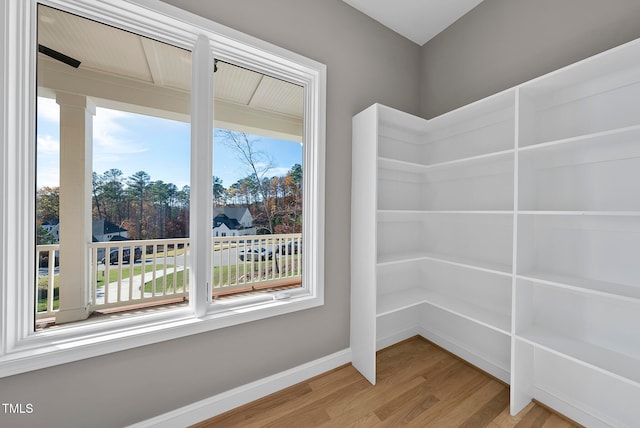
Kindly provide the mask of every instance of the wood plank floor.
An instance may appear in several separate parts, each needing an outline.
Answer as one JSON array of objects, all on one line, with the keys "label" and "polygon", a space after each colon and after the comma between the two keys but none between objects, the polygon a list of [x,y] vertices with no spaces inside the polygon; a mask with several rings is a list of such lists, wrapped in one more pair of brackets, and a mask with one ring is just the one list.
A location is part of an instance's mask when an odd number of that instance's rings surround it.
[{"label": "wood plank floor", "polygon": [[530,428],[566,428],[579,426],[533,402],[516,417],[509,416],[509,391],[506,385],[420,337],[416,337],[378,352],[377,359],[377,386],[372,386],[349,364],[256,401],[195,425],[196,428],[223,427],[396,427],[400,426],[425,427],[503,428],[507,427]]}]

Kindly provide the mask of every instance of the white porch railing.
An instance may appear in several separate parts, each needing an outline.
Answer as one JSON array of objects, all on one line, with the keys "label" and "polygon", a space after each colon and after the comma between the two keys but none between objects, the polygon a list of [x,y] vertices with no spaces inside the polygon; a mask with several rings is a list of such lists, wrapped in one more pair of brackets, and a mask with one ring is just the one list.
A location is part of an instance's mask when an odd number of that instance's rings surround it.
[{"label": "white porch railing", "polygon": [[174,239],[122,241],[116,242],[99,242],[90,244],[92,285],[91,292],[93,310],[97,310],[177,298],[187,298],[189,289],[188,274],[189,241],[187,237]]},{"label": "white porch railing", "polygon": [[262,235],[254,235],[213,238],[213,270],[212,274],[213,294],[215,296],[251,290],[281,286],[299,284],[301,280],[302,264],[302,236],[299,232],[294,234]]},{"label": "white porch railing", "polygon": [[[99,310],[188,298],[189,286],[189,238],[107,242],[99,242],[88,244],[91,257],[91,286],[90,293],[93,310]],[[213,297],[251,290],[300,284],[302,268],[302,234],[294,234],[212,237],[212,271]],[[65,285],[59,283],[59,245],[37,245],[37,266],[38,278],[36,316],[38,320],[55,316],[58,309],[58,288]]]}]

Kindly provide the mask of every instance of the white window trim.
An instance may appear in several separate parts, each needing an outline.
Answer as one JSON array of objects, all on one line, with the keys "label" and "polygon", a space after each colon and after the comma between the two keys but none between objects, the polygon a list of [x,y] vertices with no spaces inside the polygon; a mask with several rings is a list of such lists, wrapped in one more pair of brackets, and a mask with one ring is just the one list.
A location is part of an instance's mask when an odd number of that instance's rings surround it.
[{"label": "white window trim", "polygon": [[[317,62],[166,4],[152,0],[28,0],[22,1],[0,0],[3,24],[0,40],[2,99],[0,106],[0,127],[2,142],[0,149],[0,292],[0,377],[6,376],[217,329],[318,306],[324,304],[324,201],[326,78],[326,66]],[[124,319],[76,324],[35,333],[33,308],[35,271],[33,216],[35,200],[35,84],[37,3],[42,3],[193,51],[192,132],[192,174],[191,245],[194,250],[191,269],[191,296],[191,307]],[[193,180],[194,176],[212,175],[213,57],[236,63],[302,85],[305,89],[304,123],[304,160],[305,170],[303,212],[304,259],[303,288],[275,296],[238,299],[231,305],[212,302],[206,272],[210,271],[210,227],[212,220],[211,203],[204,203],[211,194],[211,180]]]}]

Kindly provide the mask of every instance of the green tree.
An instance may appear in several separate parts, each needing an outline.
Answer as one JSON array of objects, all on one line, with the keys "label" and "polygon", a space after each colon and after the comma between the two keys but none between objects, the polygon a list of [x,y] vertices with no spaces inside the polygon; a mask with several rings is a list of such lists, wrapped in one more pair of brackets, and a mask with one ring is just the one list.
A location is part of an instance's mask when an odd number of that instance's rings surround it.
[{"label": "green tree", "polygon": [[137,204],[137,239],[143,239],[143,234],[144,204],[150,182],[150,177],[145,171],[139,171],[131,175],[127,180],[127,193],[133,202]]},{"label": "green tree", "polygon": [[176,198],[177,204],[178,204],[180,208],[188,210],[190,201],[190,186],[186,185],[179,191],[178,192]]},{"label": "green tree", "polygon": [[103,190],[103,178],[98,174],[94,171],[92,174],[92,190],[94,201],[95,206],[97,211],[97,218],[100,219],[104,218],[101,208],[100,199],[101,194]]},{"label": "green tree", "polygon": [[149,226],[151,235],[155,238],[165,238],[165,227],[166,212],[168,208],[168,185],[161,180],[158,180],[150,183],[147,188],[148,199],[152,206],[155,214],[152,216],[153,224]]},{"label": "green tree", "polygon": [[40,224],[44,222],[59,219],[60,189],[59,187],[43,187],[38,189],[36,195],[36,214]]},{"label": "green tree", "polygon": [[214,206],[221,206],[225,204],[225,200],[226,190],[223,185],[223,181],[219,177],[213,176],[213,200]]},{"label": "green tree", "polygon": [[110,221],[118,224],[125,220],[124,203],[125,205],[125,194],[123,182],[123,174],[121,170],[113,168],[105,172],[101,177],[100,198],[102,201],[104,209],[103,210],[104,218]]}]

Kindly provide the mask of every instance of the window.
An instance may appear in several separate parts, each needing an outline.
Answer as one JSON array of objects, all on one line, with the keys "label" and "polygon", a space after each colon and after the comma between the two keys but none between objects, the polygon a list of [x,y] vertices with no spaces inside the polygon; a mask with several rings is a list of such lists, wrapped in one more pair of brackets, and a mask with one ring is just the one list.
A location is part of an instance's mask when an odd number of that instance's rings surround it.
[{"label": "window", "polygon": [[290,293],[304,291],[302,268],[302,244],[303,150],[304,89],[299,85],[216,58],[214,72],[214,108],[215,114],[213,183],[214,235],[233,239],[214,239],[213,274],[212,285],[214,300],[223,296],[228,300],[229,295],[251,291],[255,298],[271,299],[272,295],[255,296],[256,292],[268,290],[273,293],[286,290]]},{"label": "window", "polygon": [[[167,5],[106,0],[98,5],[88,0],[31,0],[5,4],[3,53],[2,158],[0,282],[0,377],[12,374],[317,306],[323,303],[323,222],[325,66]],[[174,146],[190,160],[177,169],[177,155],[161,174],[189,170],[186,181],[146,171],[160,161],[140,163],[140,168],[123,171],[135,144],[120,150],[112,164],[103,164],[94,119],[100,115],[134,118],[133,122],[157,121],[149,128],[181,129]],[[236,183],[216,183],[214,145],[225,132],[250,144],[257,137],[281,148],[293,139],[301,162],[278,166],[261,177],[255,161],[247,177],[266,185],[255,193],[244,193],[245,203],[231,203],[228,194],[215,193]],[[46,38],[48,29],[57,20],[79,20],[73,29],[85,24],[105,26],[96,31],[118,31],[108,39],[115,45],[118,38],[135,38],[147,53],[146,62],[153,81],[145,83],[130,60],[96,66],[98,57],[114,53],[96,49],[86,54],[83,79],[68,79],[72,66],[59,59],[65,45],[49,46],[65,38]],[[297,100],[296,111],[276,111],[267,105],[269,98],[256,99],[263,104],[248,107],[222,97],[229,72],[266,82],[263,89]],[[139,298],[160,299],[175,292],[188,301],[166,310],[106,320],[79,321],[98,306],[113,307]],[[217,299],[216,288],[239,284],[239,277],[283,282],[287,275],[298,276],[296,285],[284,292]],[[59,138],[45,131],[41,115],[52,98],[59,107]],[[35,328],[42,312],[59,312],[66,307],[68,316],[53,329]],[[130,91],[118,91],[98,77],[106,72],[117,82],[128,81]],[[74,292],[65,292],[58,272],[78,278]],[[133,278],[150,267],[151,280],[132,286]],[[68,50],[65,57],[83,56],[79,43]],[[223,268],[219,263],[233,254],[241,261]],[[118,195],[128,189],[128,207],[119,204]],[[58,206],[44,216],[45,201],[56,201]],[[174,77],[187,70],[189,85]],[[302,186],[286,189],[286,177]],[[272,235],[259,235],[257,227],[267,229]],[[58,173],[59,183],[44,180]],[[266,116],[273,126],[259,125]],[[69,233],[71,223],[82,233]],[[47,169],[47,162],[63,166]],[[280,208],[290,202],[290,212]],[[86,137],[93,124],[93,138]],[[73,299],[70,307],[62,298]],[[107,67],[126,68],[116,72]],[[276,238],[278,230],[287,237]]]},{"label": "window", "polygon": [[[92,316],[172,303],[188,297],[188,222],[190,175],[190,115],[188,110],[192,75],[190,51],[39,3],[37,7],[38,44],[37,68],[36,185],[36,250],[38,261],[36,276],[35,327],[39,329],[82,321]],[[46,234],[45,224],[56,224],[56,237]]]}]

